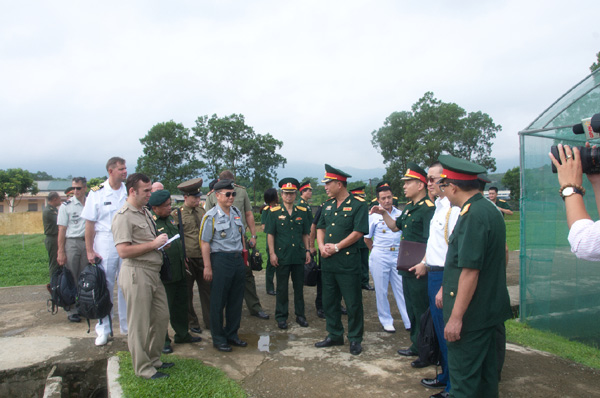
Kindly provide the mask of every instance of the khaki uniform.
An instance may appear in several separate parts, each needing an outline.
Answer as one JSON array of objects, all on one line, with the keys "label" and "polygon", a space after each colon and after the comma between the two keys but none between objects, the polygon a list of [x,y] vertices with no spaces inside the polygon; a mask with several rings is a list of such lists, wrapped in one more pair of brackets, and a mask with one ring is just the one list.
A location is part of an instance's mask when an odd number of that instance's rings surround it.
[{"label": "khaki uniform", "polygon": [[85,245],[85,219],[81,218],[81,214],[84,206],[76,197],[73,197],[61,206],[58,213],[58,225],[66,227],[66,233],[65,252],[67,259],[66,265],[73,275],[76,284],[80,274],[88,263],[87,255]]},{"label": "khaki uniform", "polygon": [[[169,312],[166,292],[159,273],[162,265],[162,254],[156,250],[152,250],[137,257],[124,259],[121,268],[118,282],[127,303],[128,346],[131,353],[134,370],[137,376],[148,378],[152,377],[156,372],[155,368],[161,366],[160,356],[168,326]],[[128,243],[135,245],[153,241],[157,235],[155,224],[146,208],[139,210],[126,201],[123,206],[114,217],[112,225],[112,233],[115,244]]]},{"label": "khaki uniform", "polygon": [[45,245],[49,258],[49,271],[50,279],[57,269],[58,271],[59,265],[57,260],[58,244],[58,227],[57,225],[58,209],[48,204],[42,213],[45,238]]}]

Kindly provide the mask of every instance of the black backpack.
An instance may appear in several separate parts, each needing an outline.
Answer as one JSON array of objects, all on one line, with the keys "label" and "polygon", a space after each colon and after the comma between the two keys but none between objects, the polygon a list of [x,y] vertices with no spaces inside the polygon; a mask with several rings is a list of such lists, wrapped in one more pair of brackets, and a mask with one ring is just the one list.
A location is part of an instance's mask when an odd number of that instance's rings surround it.
[{"label": "black backpack", "polygon": [[100,266],[93,264],[88,264],[81,273],[79,279],[77,289],[77,308],[80,316],[87,318],[88,328],[88,334],[90,331],[90,319],[99,319],[102,324],[102,318],[108,316],[111,330],[110,335],[113,336],[112,325],[112,320],[110,316],[110,312],[112,308],[111,293],[108,289],[104,270]]},{"label": "black backpack", "polygon": [[429,364],[436,365],[440,362],[441,354],[436,333],[429,306],[424,314],[421,316],[420,323],[420,331],[417,339],[419,359]]},{"label": "black backpack", "polygon": [[63,266],[60,266],[51,277],[50,288],[51,298],[46,302],[49,308],[51,304],[51,309],[48,309],[53,315],[57,313],[60,306],[68,311],[76,302],[77,288],[72,274],[69,269]]}]

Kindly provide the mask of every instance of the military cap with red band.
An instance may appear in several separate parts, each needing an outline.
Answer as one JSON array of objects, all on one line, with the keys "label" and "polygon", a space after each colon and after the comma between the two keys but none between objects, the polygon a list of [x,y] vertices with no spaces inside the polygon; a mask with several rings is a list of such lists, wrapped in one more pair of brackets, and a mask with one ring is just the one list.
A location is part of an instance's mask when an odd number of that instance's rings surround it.
[{"label": "military cap with red band", "polygon": [[325,183],[336,180],[344,182],[348,180],[347,179],[351,177],[352,176],[348,174],[325,163],[325,167],[326,171],[325,176],[322,182]]},{"label": "military cap with red band", "polygon": [[363,185],[364,186],[357,187],[350,190],[350,193],[354,195],[359,195],[364,196],[366,195],[365,190],[365,186]]},{"label": "military cap with red band", "polygon": [[438,160],[442,164],[443,170],[441,176],[442,179],[446,179],[468,181],[477,180],[479,174],[488,172],[484,167],[467,160],[458,158],[451,155],[440,155]]},{"label": "military cap with red band", "polygon": [[300,184],[299,191],[302,191],[306,189],[313,189],[311,185],[310,184],[310,180],[305,180],[307,181],[304,181]]},{"label": "military cap with red band", "polygon": [[280,180],[278,184],[282,191],[288,192],[292,192],[297,191],[300,184],[297,179],[293,178],[285,178],[281,180]]},{"label": "military cap with red band", "polygon": [[408,162],[407,165],[408,169],[405,175],[401,180],[406,180],[417,179],[426,184],[427,184],[427,174],[424,169],[419,166],[416,163],[412,162]]}]

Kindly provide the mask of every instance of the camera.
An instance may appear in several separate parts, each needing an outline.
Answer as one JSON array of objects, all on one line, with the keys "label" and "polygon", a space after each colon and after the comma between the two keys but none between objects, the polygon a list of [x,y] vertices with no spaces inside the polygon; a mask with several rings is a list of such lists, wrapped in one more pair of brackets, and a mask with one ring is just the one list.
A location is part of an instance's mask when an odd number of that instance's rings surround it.
[{"label": "camera", "polygon": [[[583,173],[588,174],[600,174],[600,149],[595,147],[589,148],[582,146],[577,146],[578,150],[579,149]],[[551,151],[552,155],[557,159],[560,164],[562,164],[560,159],[558,150],[556,146],[552,146]],[[552,163],[552,172],[557,173],[556,167]]]}]

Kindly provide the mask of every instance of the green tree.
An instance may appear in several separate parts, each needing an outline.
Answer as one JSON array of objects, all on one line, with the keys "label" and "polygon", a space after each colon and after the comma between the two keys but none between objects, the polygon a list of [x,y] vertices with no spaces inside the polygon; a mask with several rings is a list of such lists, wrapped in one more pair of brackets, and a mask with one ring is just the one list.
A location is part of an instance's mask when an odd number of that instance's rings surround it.
[{"label": "green tree", "polygon": [[519,202],[520,196],[520,167],[518,166],[512,169],[508,170],[504,175],[501,180],[502,184],[508,189],[510,190],[510,197],[511,201]]},{"label": "green tree", "polygon": [[596,55],[597,59],[590,67],[590,71],[593,72],[598,69],[600,68],[600,53],[599,51]]},{"label": "green tree", "polygon": [[154,125],[140,141],[144,146],[142,156],[138,158],[136,171],[146,174],[154,181],[161,181],[166,189],[174,192],[178,184],[186,180],[199,176],[205,164],[197,158],[199,144],[196,136],[181,124],[170,121]]},{"label": "green tree", "polygon": [[276,152],[282,147],[283,143],[268,133],[263,135],[256,134],[251,146],[249,148],[247,164],[248,176],[251,180],[254,193],[254,203],[257,203],[257,194],[259,199],[265,190],[273,186],[273,182],[277,180],[277,175],[276,168],[286,165],[287,161],[284,157]]},{"label": "green tree", "polygon": [[214,113],[209,119],[208,115],[197,117],[196,126],[192,128],[199,143],[198,151],[200,156],[205,162],[204,170],[209,179],[217,178],[219,173],[225,169],[229,169],[237,176],[248,176],[249,169],[248,164],[249,154],[256,136],[252,127],[246,125],[243,115],[234,114],[220,118]]},{"label": "green tree", "polygon": [[38,171],[34,173],[30,173],[32,174],[32,178],[36,181],[47,181],[54,180],[54,178],[50,175],[47,173],[43,171]]},{"label": "green tree", "polygon": [[15,206],[18,202],[23,194],[27,193],[34,195],[38,193],[38,188],[33,176],[29,171],[18,168],[14,168],[15,169],[0,170],[0,202],[6,200],[11,208],[11,212],[13,212]]},{"label": "green tree", "polygon": [[386,118],[382,127],[372,132],[372,144],[383,156],[386,168],[384,179],[389,181],[395,194],[401,194],[401,179],[406,170],[407,161],[415,161],[423,166],[427,166],[437,160],[440,154],[446,153],[478,163],[491,171],[496,171],[495,159],[491,157],[492,141],[501,130],[501,126],[495,124],[490,116],[479,111],[468,113],[456,103],[445,103],[435,98],[433,92],[427,92],[407,111],[394,112]]}]

